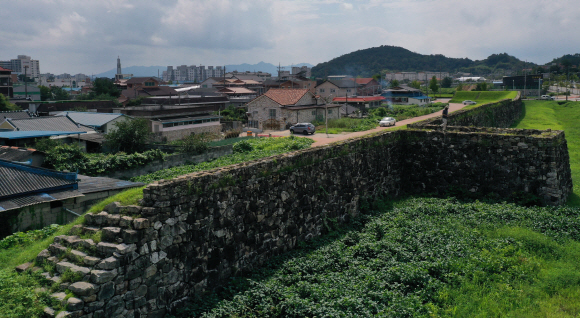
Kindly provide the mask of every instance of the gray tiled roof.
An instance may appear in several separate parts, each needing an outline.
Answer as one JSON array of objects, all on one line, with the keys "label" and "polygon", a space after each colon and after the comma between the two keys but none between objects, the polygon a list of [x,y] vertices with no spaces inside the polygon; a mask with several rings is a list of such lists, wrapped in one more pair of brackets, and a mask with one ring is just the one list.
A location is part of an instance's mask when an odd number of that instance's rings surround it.
[{"label": "gray tiled roof", "polygon": [[118,113],[107,113],[85,112],[76,112],[66,111],[68,112],[63,112],[56,115],[57,116],[67,116],[77,123],[88,126],[95,127],[100,127],[107,124],[109,122],[118,118],[126,115]]},{"label": "gray tiled roof", "polygon": [[28,159],[32,153],[36,152],[36,150],[32,149],[19,148],[15,147],[4,146],[0,146],[0,159],[11,161],[23,161],[28,160]]},{"label": "gray tiled roof", "polygon": [[64,200],[65,199],[84,196],[80,191],[76,190],[71,190],[69,191],[53,191],[49,193],[44,193],[32,194],[24,196],[18,197],[9,198],[4,200],[0,200],[0,211],[3,211],[20,208],[41,203]]},{"label": "gray tiled roof", "polygon": [[60,172],[48,169],[33,167],[4,160],[0,160],[0,174],[3,178],[0,178],[0,200],[23,195],[56,190],[60,189],[67,190],[76,190],[77,186],[76,173],[70,173]]},{"label": "gray tiled roof", "polygon": [[4,121],[5,118],[15,119],[30,118],[31,116],[29,112],[25,110],[21,110],[23,111],[4,111],[0,112],[0,122]]},{"label": "gray tiled roof", "polygon": [[66,117],[62,116],[46,116],[44,117],[37,117],[25,119],[19,119],[9,120],[7,121],[16,127],[18,131],[68,131],[91,132],[95,130],[93,129],[82,125],[78,125],[70,119]]}]

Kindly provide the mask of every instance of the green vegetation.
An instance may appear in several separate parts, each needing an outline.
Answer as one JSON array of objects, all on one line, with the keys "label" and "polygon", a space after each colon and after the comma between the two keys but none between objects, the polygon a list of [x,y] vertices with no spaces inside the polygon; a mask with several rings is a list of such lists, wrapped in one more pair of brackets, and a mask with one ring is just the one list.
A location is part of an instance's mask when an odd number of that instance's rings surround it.
[{"label": "green vegetation", "polygon": [[238,121],[247,122],[247,114],[246,116],[247,108],[241,107],[236,107],[230,104],[227,108],[218,112],[214,112],[215,115],[219,115],[222,116],[221,122],[222,121]]},{"label": "green vegetation", "polygon": [[20,110],[20,108],[14,104],[10,103],[8,98],[7,98],[2,94],[0,94],[0,111],[7,111]]},{"label": "green vegetation", "polygon": [[8,249],[17,246],[21,247],[46,238],[50,236],[59,230],[61,226],[57,224],[53,224],[48,226],[41,229],[36,230],[32,230],[25,232],[17,232],[4,238],[0,242],[0,249]]},{"label": "green vegetation", "polygon": [[325,220],[328,235],[300,245],[299,249],[268,261],[266,265],[246,277],[235,277],[220,293],[207,295],[189,306],[182,314],[188,317],[459,317],[577,317],[580,313],[580,265],[577,261],[580,257],[580,221],[578,208],[525,208],[511,204],[465,203],[452,199],[413,198],[394,202],[376,202],[371,206],[363,204],[367,213],[338,229],[333,220]]},{"label": "green vegetation", "polygon": [[223,156],[212,161],[204,162],[194,165],[185,165],[157,171],[153,173],[132,178],[131,181],[138,182],[150,183],[157,180],[166,179],[170,179],[182,175],[194,172],[213,169],[219,167],[240,163],[280,154],[291,151],[307,148],[315,141],[308,138],[299,138],[292,136],[291,137],[269,138],[252,138],[241,141],[244,143],[249,143],[253,149],[251,152],[236,152],[230,155]]},{"label": "green vegetation", "polygon": [[[46,151],[46,156],[44,166],[61,171],[65,170],[72,171],[77,171],[82,174],[93,176],[113,171],[125,170],[144,165],[157,160],[162,160],[165,154],[157,149],[149,150],[142,153],[125,154],[121,152],[116,154],[88,154],[84,152],[77,146],[73,144],[61,144]],[[40,147],[44,147],[52,142],[46,142],[42,141]]]},{"label": "green vegetation", "polygon": [[[41,287],[42,278],[37,274],[28,272],[19,275],[12,270],[17,266],[34,260],[39,253],[53,243],[54,237],[60,235],[67,235],[73,226],[84,223],[84,216],[81,216],[71,223],[63,226],[52,226],[39,230],[17,233],[0,241],[0,318],[7,317],[43,317],[42,313],[45,306],[50,305],[57,309],[59,304],[53,304],[47,292],[37,292],[36,289]],[[92,206],[89,212],[100,212],[107,204],[117,201],[124,205],[138,204],[138,202],[143,196],[143,187],[127,190],[104,200]],[[63,281],[76,281],[83,278],[68,271],[61,277]],[[100,240],[100,232],[92,237],[97,244]],[[43,270],[54,271],[54,268],[47,267]]]},{"label": "green vegetation", "polygon": [[572,206],[580,206],[580,125],[577,124],[580,122],[580,103],[571,101],[567,102],[547,101],[524,101],[525,113],[524,117],[516,124],[511,128],[534,129],[541,129],[564,130],[567,142],[570,159],[570,165],[572,173],[573,185],[573,193],[568,199],[568,204]]},{"label": "green vegetation", "polygon": [[472,100],[478,103],[475,105],[466,106],[464,109],[472,108],[477,106],[483,104],[491,103],[506,99],[512,99],[517,96],[517,92],[509,91],[458,91],[450,101],[450,103],[461,103],[466,100]]},{"label": "green vegetation", "polygon": [[[430,114],[441,110],[446,104],[444,103],[433,103],[427,106],[409,105],[396,105],[389,107],[385,104],[381,107],[370,109],[366,118],[351,118],[345,117],[328,121],[328,134],[338,134],[344,132],[351,132],[371,130],[377,127],[380,120],[384,117],[393,117],[398,121],[406,119]],[[315,123],[316,129],[319,133],[326,133],[326,128],[323,121]]]},{"label": "green vegetation", "polygon": [[215,141],[209,143],[209,146],[212,147],[217,147],[221,146],[230,145],[243,140],[255,138],[253,137],[238,137],[236,138],[231,138]]},{"label": "green vegetation", "polygon": [[0,270],[0,317],[4,318],[21,317],[42,317],[44,307],[50,303],[48,292],[42,292],[38,293],[34,290],[39,287],[38,282],[38,277],[32,274],[28,273],[20,275],[12,271]]},{"label": "green vegetation", "polygon": [[493,54],[482,60],[474,61],[467,58],[449,58],[440,54],[432,55],[425,55],[413,52],[402,47],[390,46],[382,46],[360,50],[343,55],[326,62],[321,63],[312,68],[312,77],[324,77],[328,74],[349,74],[356,76],[369,77],[377,73],[385,74],[388,71],[421,71],[430,70],[436,67],[449,71],[451,73],[459,71],[476,74],[483,74],[498,73],[502,70],[523,70],[524,66],[531,67],[536,65],[532,63],[527,63],[505,53],[499,54]]},{"label": "green vegetation", "polygon": [[149,120],[142,118],[135,119],[118,121],[115,125],[116,129],[108,132],[105,136],[106,145],[115,152],[120,151],[130,153],[140,152],[144,150],[144,146],[149,140],[152,134],[149,130]]}]

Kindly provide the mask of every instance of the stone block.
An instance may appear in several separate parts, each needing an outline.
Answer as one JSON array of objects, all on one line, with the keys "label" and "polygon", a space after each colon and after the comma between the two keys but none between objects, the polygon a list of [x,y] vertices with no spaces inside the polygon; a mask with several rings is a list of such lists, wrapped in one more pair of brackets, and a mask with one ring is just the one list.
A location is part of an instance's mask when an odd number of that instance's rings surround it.
[{"label": "stone block", "polygon": [[61,274],[62,274],[68,270],[69,270],[74,273],[79,273],[83,275],[87,275],[90,273],[90,269],[85,267],[78,266],[74,264],[67,262],[60,262],[56,264],[56,271]]},{"label": "stone block", "polygon": [[31,262],[29,262],[18,266],[15,268],[16,272],[20,273],[23,272],[32,267],[33,263]]},{"label": "stone block", "polygon": [[104,210],[111,214],[117,214],[119,213],[122,206],[120,202],[113,202],[105,206]]},{"label": "stone block", "polygon": [[139,232],[134,230],[128,229],[124,229],[121,236],[125,244],[130,244],[137,243],[139,240]]},{"label": "stone block", "polygon": [[96,267],[100,269],[102,269],[109,270],[118,268],[120,265],[120,263],[118,259],[114,257],[111,256],[111,257],[104,259],[99,263],[98,263]]},{"label": "stone block", "polygon": [[113,255],[114,252],[117,252],[117,244],[104,242],[99,242],[97,245],[97,250],[99,254],[105,257],[109,257]]},{"label": "stone block", "polygon": [[[104,301],[95,301],[85,305],[85,307],[84,311],[90,313],[95,312],[104,307]],[[93,317],[95,317],[94,315]]]},{"label": "stone block", "polygon": [[67,300],[67,301],[66,309],[69,311],[73,311],[71,312],[82,310],[84,306],[84,302],[80,299],[73,297],[72,297]]},{"label": "stone block", "polygon": [[148,219],[144,218],[138,218],[133,220],[133,228],[137,230],[149,228],[150,226],[150,222]]},{"label": "stone block", "polygon": [[86,256],[83,261],[85,265],[89,266],[93,266],[99,263],[101,260],[100,258],[91,256]]},{"label": "stone block", "polygon": [[113,282],[108,282],[101,285],[100,290],[98,293],[98,299],[102,301],[105,301],[109,299],[115,295],[115,286]]},{"label": "stone block", "polygon": [[90,278],[92,282],[96,284],[100,284],[112,281],[117,275],[119,273],[115,270],[108,271],[104,270],[92,270],[91,272],[91,276]]},{"label": "stone block", "polygon": [[102,240],[106,242],[116,242],[118,238],[121,238],[121,228],[117,227],[105,227],[103,228],[102,229]]},{"label": "stone block", "polygon": [[123,216],[120,218],[119,225],[120,227],[125,228],[129,228],[131,227],[133,222],[133,218],[132,218],[128,216]]}]

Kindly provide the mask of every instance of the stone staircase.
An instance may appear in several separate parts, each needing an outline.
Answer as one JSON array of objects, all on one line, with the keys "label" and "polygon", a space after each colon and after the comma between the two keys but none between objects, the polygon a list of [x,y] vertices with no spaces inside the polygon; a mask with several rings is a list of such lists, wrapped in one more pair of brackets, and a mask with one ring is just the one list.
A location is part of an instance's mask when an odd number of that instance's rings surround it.
[{"label": "stone staircase", "polygon": [[[81,317],[85,318],[114,317],[146,317],[150,310],[147,304],[143,289],[138,282],[131,280],[132,276],[138,276],[142,273],[126,273],[127,265],[139,257],[136,243],[145,236],[145,230],[150,227],[150,221],[145,218],[132,217],[127,215],[138,215],[142,208],[137,206],[121,206],[116,202],[105,207],[105,211],[96,214],[86,213],[84,224],[74,226],[67,235],[57,236],[49,247],[38,254],[34,271],[39,271],[43,268],[41,275],[46,278],[47,288],[58,291],[50,295],[59,302],[65,310],[58,312],[51,308],[45,308],[45,317]],[[31,268],[32,262],[17,267],[18,272]],[[43,271],[47,268],[54,269],[49,271]],[[101,241],[92,240],[99,237]]]}]

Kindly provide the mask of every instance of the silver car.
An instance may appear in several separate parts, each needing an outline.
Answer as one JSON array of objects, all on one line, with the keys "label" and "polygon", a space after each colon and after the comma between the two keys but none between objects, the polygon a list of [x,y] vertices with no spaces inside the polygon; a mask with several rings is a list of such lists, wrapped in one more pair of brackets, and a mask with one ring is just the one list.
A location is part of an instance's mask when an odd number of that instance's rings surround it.
[{"label": "silver car", "polygon": [[465,100],[464,102],[463,100],[463,105],[473,105],[477,104],[477,102],[469,100]]},{"label": "silver car", "polygon": [[295,133],[302,133],[306,135],[315,133],[315,127],[313,124],[309,123],[298,123],[290,127],[290,133],[294,134]]},{"label": "silver car", "polygon": [[390,117],[384,117],[379,123],[379,125],[380,127],[393,126],[396,124],[396,120],[394,118]]}]

